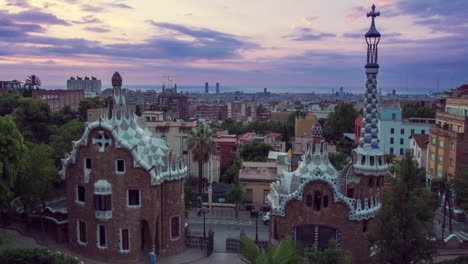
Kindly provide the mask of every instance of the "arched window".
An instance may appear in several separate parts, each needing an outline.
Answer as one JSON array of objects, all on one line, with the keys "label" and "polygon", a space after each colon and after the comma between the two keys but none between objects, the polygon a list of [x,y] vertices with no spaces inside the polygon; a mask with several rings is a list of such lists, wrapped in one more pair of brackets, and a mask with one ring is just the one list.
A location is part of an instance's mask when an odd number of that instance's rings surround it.
[{"label": "arched window", "polygon": [[370,159],[370,165],[373,166],[374,166],[374,157],[371,156]]},{"label": "arched window", "polygon": [[323,207],[326,208],[328,207],[328,195],[324,195],[323,200]]},{"label": "arched window", "polygon": [[365,164],[365,160],[366,156],[364,154],[361,158],[361,164],[364,165]]},{"label": "arched window", "polygon": [[309,207],[311,207],[312,203],[312,196],[311,195],[307,195],[306,200],[306,205]]},{"label": "arched window", "polygon": [[368,180],[368,185],[369,187],[373,187],[373,178],[371,175]]},{"label": "arched window", "polygon": [[321,206],[321,201],[322,199],[320,191],[316,191],[314,194],[314,210],[319,211]]}]

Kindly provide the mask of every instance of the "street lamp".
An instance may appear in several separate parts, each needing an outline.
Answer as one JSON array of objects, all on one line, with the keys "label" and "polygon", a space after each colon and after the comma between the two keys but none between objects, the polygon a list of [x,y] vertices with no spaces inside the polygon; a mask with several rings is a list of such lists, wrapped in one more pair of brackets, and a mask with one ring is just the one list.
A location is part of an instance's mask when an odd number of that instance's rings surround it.
[{"label": "street lamp", "polygon": [[256,210],[252,213],[254,213],[254,217],[256,218],[256,231],[255,242],[258,242],[258,221],[259,213],[258,209],[254,209]]}]

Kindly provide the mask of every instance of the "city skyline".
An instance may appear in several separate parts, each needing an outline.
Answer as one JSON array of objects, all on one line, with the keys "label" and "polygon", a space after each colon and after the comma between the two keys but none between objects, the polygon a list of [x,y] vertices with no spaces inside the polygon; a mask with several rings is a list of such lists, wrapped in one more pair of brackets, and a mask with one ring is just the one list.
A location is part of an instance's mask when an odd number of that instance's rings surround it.
[{"label": "city skyline", "polygon": [[202,85],[207,81],[212,85],[220,81],[222,91],[224,86],[245,87],[335,87],[362,87],[365,42],[363,35],[368,30],[369,19],[364,16],[374,2],[382,14],[377,24],[382,35],[380,54],[383,66],[379,78],[379,86],[404,93],[409,89],[413,92],[428,92],[453,88],[467,82],[468,71],[466,25],[464,17],[468,5],[460,1],[453,1],[449,4],[441,0],[428,1],[416,0],[365,0],[313,2],[296,0],[286,6],[279,1],[257,1],[248,4],[240,1],[192,1],[184,0],[167,2],[141,1],[91,1],[74,0],[60,1],[8,0],[0,5],[0,67],[3,79],[21,79],[36,73],[42,80],[45,88],[63,85],[71,75],[93,75],[103,79],[103,88],[111,85],[104,77],[117,70],[128,77],[125,85],[157,85],[163,83],[165,75],[171,75],[180,86]]}]

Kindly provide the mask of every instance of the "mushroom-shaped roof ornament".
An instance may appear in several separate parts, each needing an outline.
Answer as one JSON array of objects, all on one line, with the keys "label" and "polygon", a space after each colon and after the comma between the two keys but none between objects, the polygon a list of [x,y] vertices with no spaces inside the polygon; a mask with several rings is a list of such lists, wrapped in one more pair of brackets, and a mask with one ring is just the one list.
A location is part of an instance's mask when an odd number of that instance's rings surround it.
[{"label": "mushroom-shaped roof ornament", "polygon": [[112,86],[116,86],[121,87],[122,85],[122,79],[121,75],[117,72],[115,72],[112,77]]},{"label": "mushroom-shaped roof ornament", "polygon": [[316,122],[314,126],[312,128],[312,136],[314,137],[321,138],[322,136],[322,128],[319,122]]}]

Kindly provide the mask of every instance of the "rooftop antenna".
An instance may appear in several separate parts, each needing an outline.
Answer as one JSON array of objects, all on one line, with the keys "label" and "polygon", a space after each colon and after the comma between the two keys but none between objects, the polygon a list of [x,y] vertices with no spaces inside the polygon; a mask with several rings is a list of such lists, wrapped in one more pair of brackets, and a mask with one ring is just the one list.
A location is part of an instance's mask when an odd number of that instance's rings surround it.
[{"label": "rooftop antenna", "polygon": [[172,89],[172,77],[174,76],[167,75],[165,76],[160,76],[163,78],[167,78],[167,83],[164,81],[163,80],[163,84],[167,84],[170,89],[171,87]]}]

